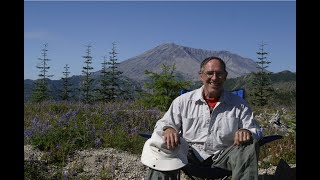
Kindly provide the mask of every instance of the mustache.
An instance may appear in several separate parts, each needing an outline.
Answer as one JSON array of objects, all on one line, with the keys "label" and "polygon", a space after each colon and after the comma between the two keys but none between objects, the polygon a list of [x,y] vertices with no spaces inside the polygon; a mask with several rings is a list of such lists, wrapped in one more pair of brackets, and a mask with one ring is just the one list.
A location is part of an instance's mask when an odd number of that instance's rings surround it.
[{"label": "mustache", "polygon": [[216,81],[212,80],[210,80],[209,83],[221,83],[221,81],[217,80]]}]

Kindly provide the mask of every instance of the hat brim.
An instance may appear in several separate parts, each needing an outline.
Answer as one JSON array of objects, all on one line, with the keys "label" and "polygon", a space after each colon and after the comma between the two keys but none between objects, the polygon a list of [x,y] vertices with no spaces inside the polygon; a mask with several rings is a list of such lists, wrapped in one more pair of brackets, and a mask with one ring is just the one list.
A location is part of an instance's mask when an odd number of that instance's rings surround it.
[{"label": "hat brim", "polygon": [[178,152],[174,158],[161,156],[161,153],[156,153],[152,148],[150,145],[152,138],[150,138],[145,142],[142,153],[141,158],[141,162],[145,165],[153,169],[161,171],[170,171],[179,169],[185,166],[188,162],[187,158],[188,146],[187,142],[182,138],[180,138],[180,142]]}]

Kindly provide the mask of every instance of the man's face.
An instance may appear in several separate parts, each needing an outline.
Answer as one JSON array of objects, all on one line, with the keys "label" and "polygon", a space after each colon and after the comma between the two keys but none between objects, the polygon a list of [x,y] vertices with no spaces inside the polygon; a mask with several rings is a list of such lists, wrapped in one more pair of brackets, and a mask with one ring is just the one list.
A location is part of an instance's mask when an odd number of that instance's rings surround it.
[{"label": "man's face", "polygon": [[219,60],[213,59],[212,59],[204,66],[204,70],[200,73],[199,72],[199,77],[203,83],[204,85],[204,95],[208,97],[216,97],[220,96],[221,92],[223,88],[224,81],[225,81],[227,76],[227,72],[225,72],[222,65]]}]

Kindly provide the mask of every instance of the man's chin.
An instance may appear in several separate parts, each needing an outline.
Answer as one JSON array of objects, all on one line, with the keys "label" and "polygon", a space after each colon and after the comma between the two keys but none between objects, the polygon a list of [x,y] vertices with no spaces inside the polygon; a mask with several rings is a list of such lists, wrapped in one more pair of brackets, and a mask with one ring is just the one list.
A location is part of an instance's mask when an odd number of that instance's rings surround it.
[{"label": "man's chin", "polygon": [[209,85],[208,88],[209,91],[220,91],[221,87],[219,86]]},{"label": "man's chin", "polygon": [[213,86],[209,85],[207,88],[208,93],[211,94],[216,94],[220,92],[221,91],[221,87],[219,86]]}]

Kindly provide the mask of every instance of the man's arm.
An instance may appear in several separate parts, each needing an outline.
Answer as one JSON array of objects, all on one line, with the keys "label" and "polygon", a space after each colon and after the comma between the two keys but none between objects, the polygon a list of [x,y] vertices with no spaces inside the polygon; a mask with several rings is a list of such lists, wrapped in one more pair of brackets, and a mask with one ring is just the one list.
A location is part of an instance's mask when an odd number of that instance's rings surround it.
[{"label": "man's arm", "polygon": [[[236,133],[238,141],[247,139],[248,133],[250,133],[252,138],[256,139],[257,140],[261,139],[263,137],[263,133],[262,130],[254,117],[252,110],[250,108],[246,102],[245,103],[243,107],[242,112],[240,116],[239,130],[237,130],[241,132]],[[250,132],[244,132],[240,129],[244,129]]]},{"label": "man's arm", "polygon": [[159,120],[157,122],[155,126],[155,130],[163,130],[164,132],[164,141],[166,142],[167,146],[168,149],[175,148],[180,142],[179,134],[181,126],[181,117],[179,107],[179,100],[177,97],[172,103],[169,108],[168,110],[163,117]]}]

